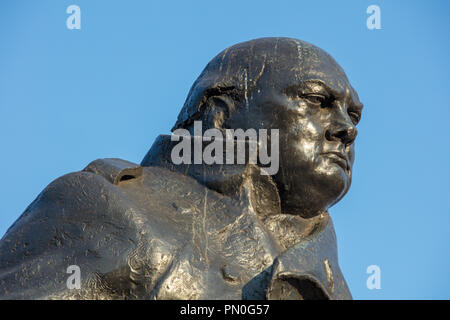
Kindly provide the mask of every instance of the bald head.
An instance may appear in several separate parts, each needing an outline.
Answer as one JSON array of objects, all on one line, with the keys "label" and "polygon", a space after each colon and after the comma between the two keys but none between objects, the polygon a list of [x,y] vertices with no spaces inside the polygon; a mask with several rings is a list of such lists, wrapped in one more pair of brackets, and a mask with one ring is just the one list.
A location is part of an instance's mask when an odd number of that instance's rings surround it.
[{"label": "bald head", "polygon": [[179,128],[185,128],[189,129],[195,120],[202,120],[206,128],[215,127],[221,127],[226,118],[230,116],[238,108],[249,106],[253,92],[269,88],[288,93],[294,91],[306,81],[320,81],[325,83],[337,94],[349,94],[353,103],[358,105],[359,101],[356,94],[349,84],[345,73],[330,55],[323,50],[311,44],[300,40],[289,38],[260,38],[231,46],[220,53],[210,61],[192,86],[182,109],[172,130]]}]

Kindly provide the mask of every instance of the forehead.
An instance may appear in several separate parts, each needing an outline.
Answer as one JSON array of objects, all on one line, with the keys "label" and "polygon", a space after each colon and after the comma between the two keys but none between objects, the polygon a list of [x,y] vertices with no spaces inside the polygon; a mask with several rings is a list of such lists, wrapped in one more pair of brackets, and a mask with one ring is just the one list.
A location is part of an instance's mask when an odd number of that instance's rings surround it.
[{"label": "forehead", "polygon": [[268,85],[276,89],[280,92],[285,93],[290,90],[300,89],[319,90],[325,90],[337,98],[345,98],[351,101],[355,105],[361,105],[358,95],[350,83],[344,71],[331,56],[321,49],[315,46],[298,43],[296,50],[292,50],[292,47],[285,51],[279,52],[277,58],[270,61],[270,63],[265,74],[264,85]]}]

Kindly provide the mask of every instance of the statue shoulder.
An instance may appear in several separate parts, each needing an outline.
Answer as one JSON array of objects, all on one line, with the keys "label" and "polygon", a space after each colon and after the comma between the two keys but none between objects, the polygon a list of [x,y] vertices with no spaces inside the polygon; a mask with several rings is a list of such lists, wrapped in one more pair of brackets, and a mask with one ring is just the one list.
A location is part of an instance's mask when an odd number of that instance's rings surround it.
[{"label": "statue shoulder", "polygon": [[[117,186],[122,181],[138,178],[142,171],[142,167],[127,161],[118,159],[99,159],[92,162],[82,170],[64,175],[51,182],[25,210],[22,214],[7,231],[2,240],[12,237],[15,238],[19,235],[34,238],[29,240],[36,243],[36,232],[41,235],[58,232],[64,229],[65,236],[73,236],[77,238],[86,238],[89,232],[96,233],[101,225],[103,229],[120,228],[135,228],[125,212],[133,207],[118,190]],[[24,232],[33,230],[35,232]]]},{"label": "statue shoulder", "polygon": [[142,167],[139,165],[125,160],[114,158],[107,158],[105,159],[98,159],[92,162],[87,166],[83,170],[83,172],[89,172],[94,173],[101,176],[107,180],[114,185],[118,185],[122,181],[138,178],[142,175]]},{"label": "statue shoulder", "polygon": [[[95,291],[87,284],[109,281],[115,282],[117,278],[130,276],[127,272],[135,271],[136,265],[142,261],[162,271],[166,265],[166,255],[147,256],[147,246],[153,246],[151,252],[171,252],[176,246],[170,244],[156,231],[155,220],[147,217],[130,195],[129,187],[143,187],[142,193],[149,192],[140,182],[142,167],[127,161],[116,159],[100,159],[92,162],[83,170],[67,174],[56,179],[47,186],[8,230],[0,241],[0,298],[33,298],[64,297],[71,294],[66,288],[67,266],[76,265],[81,268],[88,290],[85,296]],[[107,296],[111,293],[101,291]],[[97,275],[101,275],[101,279],[96,279]],[[25,281],[15,281],[19,278]]]},{"label": "statue shoulder", "polygon": [[99,205],[107,201],[110,205],[114,199],[118,200],[119,196],[112,197],[112,194],[117,193],[117,187],[122,181],[140,178],[142,174],[142,167],[131,162],[119,159],[98,159],[88,164],[83,170],[66,174],[52,181],[37,197],[27,208],[21,217],[29,212],[39,208],[45,208],[45,214],[51,214],[52,212],[57,215],[71,212],[79,214],[86,213],[92,215],[96,212],[101,212]]},{"label": "statue shoulder", "polygon": [[[66,174],[52,181],[38,196],[30,205],[27,210],[37,205],[42,206],[42,205],[53,208],[58,207],[68,209],[79,212],[88,211],[91,215],[99,211],[99,204],[108,201],[110,205],[114,200],[118,200],[121,196],[111,196],[118,192],[117,188],[122,181],[136,179],[142,175],[142,167],[129,161],[113,158],[115,159],[98,159],[91,162],[82,170]],[[89,210],[89,206],[94,206],[93,210]]]}]

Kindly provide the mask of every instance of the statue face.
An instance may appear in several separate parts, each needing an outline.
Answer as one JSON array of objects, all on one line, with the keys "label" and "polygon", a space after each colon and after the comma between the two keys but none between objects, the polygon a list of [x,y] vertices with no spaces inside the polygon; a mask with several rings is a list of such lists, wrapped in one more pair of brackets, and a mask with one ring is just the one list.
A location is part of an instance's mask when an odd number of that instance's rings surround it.
[{"label": "statue face", "polygon": [[248,93],[246,104],[233,114],[225,124],[230,128],[279,129],[280,168],[277,174],[273,177],[279,188],[283,212],[311,217],[327,209],[342,198],[350,187],[354,157],[354,143],[357,133],[356,125],[360,119],[362,106],[356,93],[349,83],[344,72],[330,56],[318,48],[314,47],[303,51],[301,60],[295,55],[285,54],[282,63],[268,66],[257,87]]}]

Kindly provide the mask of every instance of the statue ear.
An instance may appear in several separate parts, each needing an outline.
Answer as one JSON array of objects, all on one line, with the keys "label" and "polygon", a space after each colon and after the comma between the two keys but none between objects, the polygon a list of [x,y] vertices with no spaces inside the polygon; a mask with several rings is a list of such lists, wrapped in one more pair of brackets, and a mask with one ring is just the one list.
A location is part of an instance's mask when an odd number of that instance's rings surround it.
[{"label": "statue ear", "polygon": [[235,101],[229,96],[225,94],[209,96],[205,104],[205,115],[203,119],[206,123],[203,124],[210,128],[216,128],[220,129],[223,128],[223,125],[226,120],[233,112],[235,108]]}]

